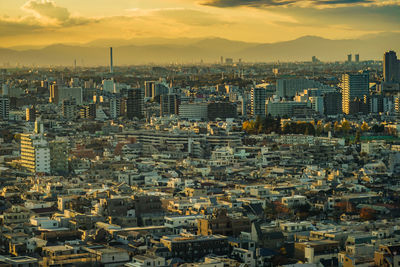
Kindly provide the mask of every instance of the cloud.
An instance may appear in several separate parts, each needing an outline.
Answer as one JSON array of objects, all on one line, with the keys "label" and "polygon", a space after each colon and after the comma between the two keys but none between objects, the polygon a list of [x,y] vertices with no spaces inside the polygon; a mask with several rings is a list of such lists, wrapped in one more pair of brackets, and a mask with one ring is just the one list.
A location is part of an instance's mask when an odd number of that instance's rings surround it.
[{"label": "cloud", "polygon": [[325,7],[327,8],[332,7],[355,6],[371,6],[391,5],[400,4],[399,0],[390,0],[386,1],[382,0],[206,0],[199,3],[202,5],[211,6],[223,8],[238,7],[254,7],[258,8],[277,7],[282,6],[286,7],[290,6],[305,7],[313,7],[318,8]]},{"label": "cloud", "polygon": [[72,16],[68,9],[57,5],[54,1],[48,0],[30,0],[22,6],[22,9],[30,13],[35,17],[42,23],[51,24],[62,26],[73,26],[86,24],[93,21],[82,17]]}]

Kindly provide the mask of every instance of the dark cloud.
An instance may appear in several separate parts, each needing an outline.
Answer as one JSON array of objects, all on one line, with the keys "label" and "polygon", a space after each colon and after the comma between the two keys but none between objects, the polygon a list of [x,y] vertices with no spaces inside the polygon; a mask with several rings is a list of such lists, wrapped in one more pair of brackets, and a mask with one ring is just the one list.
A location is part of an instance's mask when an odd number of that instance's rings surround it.
[{"label": "dark cloud", "polygon": [[265,7],[288,6],[302,6],[300,5],[317,6],[326,5],[328,6],[333,5],[331,6],[340,5],[348,5],[371,4],[378,3],[377,0],[207,0],[200,3],[203,5],[213,6],[222,8],[225,7],[239,7],[243,6],[252,7]]},{"label": "dark cloud", "polygon": [[280,6],[289,5],[294,3],[297,1],[287,0],[209,0],[201,3],[202,5],[206,5],[218,7],[233,7],[246,6],[252,7],[273,6]]}]

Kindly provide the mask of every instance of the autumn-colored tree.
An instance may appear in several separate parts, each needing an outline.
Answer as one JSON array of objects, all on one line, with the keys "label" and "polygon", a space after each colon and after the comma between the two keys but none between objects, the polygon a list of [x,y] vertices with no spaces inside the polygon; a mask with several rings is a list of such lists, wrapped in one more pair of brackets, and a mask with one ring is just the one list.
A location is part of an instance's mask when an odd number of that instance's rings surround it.
[{"label": "autumn-colored tree", "polygon": [[332,124],[329,122],[324,125],[324,129],[323,129],[325,133],[327,133],[332,130]]},{"label": "autumn-colored tree", "polygon": [[344,133],[348,133],[350,130],[350,124],[347,120],[343,120],[341,124],[341,128]]},{"label": "autumn-colored tree", "polygon": [[364,122],[363,123],[360,128],[362,132],[365,132],[369,130],[369,128],[368,123]]},{"label": "autumn-colored tree", "polygon": [[374,210],[370,208],[362,208],[360,211],[360,218],[364,220],[375,220],[376,214],[375,210]]},{"label": "autumn-colored tree", "polygon": [[341,126],[339,122],[337,121],[335,121],[334,126],[334,132],[336,133],[340,132],[341,128]]},{"label": "autumn-colored tree", "polygon": [[316,129],[316,134],[317,136],[321,135],[324,129],[324,127],[322,122],[321,120],[317,122]]}]

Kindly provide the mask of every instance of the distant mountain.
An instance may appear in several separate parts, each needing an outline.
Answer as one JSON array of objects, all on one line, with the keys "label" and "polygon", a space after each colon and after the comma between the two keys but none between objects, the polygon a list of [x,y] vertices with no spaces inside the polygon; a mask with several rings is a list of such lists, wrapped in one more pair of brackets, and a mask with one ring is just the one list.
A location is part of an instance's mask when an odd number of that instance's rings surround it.
[{"label": "distant mountain", "polygon": [[385,51],[390,50],[400,51],[400,33],[384,33],[364,36],[358,39],[332,40],[314,36],[306,36],[290,41],[264,44],[235,41],[218,38],[197,39],[185,38],[174,39],[152,38],[147,38],[127,40],[99,40],[85,44],[78,45],[74,44],[66,45],[58,44],[45,47],[36,47],[25,50],[21,47],[10,49],[0,48],[0,65],[4,62],[17,63],[27,65],[73,65],[75,58],[80,65],[83,61],[85,65],[108,65],[109,56],[108,51],[109,46],[114,46],[114,59],[115,65],[130,65],[148,63],[193,63],[202,61],[207,62],[218,62],[221,56],[253,62],[294,61],[309,61],[313,55],[324,61],[345,60],[348,53],[354,54],[359,53],[361,60],[372,59],[381,59]]}]

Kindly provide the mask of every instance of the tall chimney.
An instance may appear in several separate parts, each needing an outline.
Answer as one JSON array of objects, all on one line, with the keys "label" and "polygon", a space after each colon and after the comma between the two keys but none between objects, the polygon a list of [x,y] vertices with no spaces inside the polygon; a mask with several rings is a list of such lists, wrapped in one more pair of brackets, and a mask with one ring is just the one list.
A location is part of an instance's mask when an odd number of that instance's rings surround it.
[{"label": "tall chimney", "polygon": [[110,73],[113,74],[113,49],[114,48],[110,47]]}]

